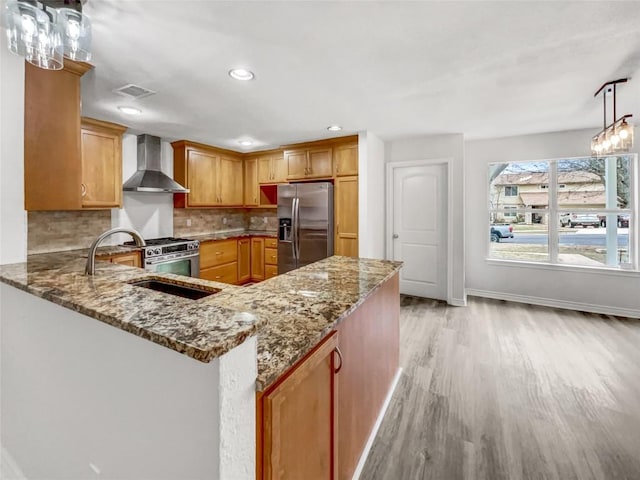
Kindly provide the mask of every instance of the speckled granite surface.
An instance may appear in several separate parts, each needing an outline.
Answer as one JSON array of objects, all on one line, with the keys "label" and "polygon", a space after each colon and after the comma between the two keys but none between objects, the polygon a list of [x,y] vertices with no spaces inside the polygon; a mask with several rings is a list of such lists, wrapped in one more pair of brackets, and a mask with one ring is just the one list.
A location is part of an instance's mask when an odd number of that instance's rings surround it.
[{"label": "speckled granite surface", "polygon": [[[401,265],[397,262],[351,258],[335,256],[248,287],[241,287],[173,275],[161,275],[179,282],[219,288],[220,293],[198,300],[191,300],[130,285],[126,282],[159,275],[140,269],[98,261],[94,278],[83,275],[86,251],[78,251],[29,256],[27,263],[0,266],[0,280],[21,289],[202,361],[207,362],[227,352],[252,335],[258,335],[258,375],[256,386],[258,391],[264,390],[308,352],[345,317],[383,283],[397,273]],[[107,247],[101,254],[118,253]]]},{"label": "speckled granite surface", "polygon": [[240,290],[218,293],[218,300],[231,308],[257,313],[268,321],[258,334],[258,368],[257,391],[266,390],[279,377],[305,355],[343,319],[380,286],[401,268],[400,262],[334,256]]}]

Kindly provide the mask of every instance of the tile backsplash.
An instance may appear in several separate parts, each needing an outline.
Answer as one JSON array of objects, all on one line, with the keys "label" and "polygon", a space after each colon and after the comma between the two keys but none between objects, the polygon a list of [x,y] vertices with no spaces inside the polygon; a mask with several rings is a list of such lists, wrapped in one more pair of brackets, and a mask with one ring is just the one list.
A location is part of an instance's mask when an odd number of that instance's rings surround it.
[{"label": "tile backsplash", "polygon": [[217,231],[245,229],[247,225],[244,211],[240,209],[185,209],[175,208],[173,214],[174,237],[187,237],[190,235],[196,235],[209,233]]},{"label": "tile backsplash", "polygon": [[247,214],[247,228],[251,230],[257,230],[261,231],[266,230],[274,231],[278,229],[278,225],[277,212],[273,209],[252,209]]},{"label": "tile backsplash", "polygon": [[95,238],[103,232],[111,228],[111,210],[94,210],[90,211],[28,211],[28,237],[27,242],[28,254],[44,253],[58,251],[71,250],[81,248],[88,248]]}]

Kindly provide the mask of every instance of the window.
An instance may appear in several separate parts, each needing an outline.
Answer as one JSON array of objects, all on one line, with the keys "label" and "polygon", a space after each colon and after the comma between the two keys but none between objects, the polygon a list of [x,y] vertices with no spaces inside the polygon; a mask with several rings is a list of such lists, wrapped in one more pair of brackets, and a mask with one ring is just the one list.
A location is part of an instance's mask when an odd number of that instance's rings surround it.
[{"label": "window", "polygon": [[[531,262],[613,268],[638,269],[638,259],[633,247],[637,244],[637,228],[636,217],[637,187],[634,183],[634,173],[638,166],[637,154],[627,154],[597,158],[588,157],[528,162],[515,162],[489,165],[489,212],[491,236],[489,258]],[[512,228],[511,236],[503,229],[508,225]],[[514,193],[520,197],[513,200]]]},{"label": "window", "polygon": [[509,186],[505,186],[505,197],[514,197],[518,196],[518,187],[515,185],[507,185]]},{"label": "window", "polygon": [[511,206],[505,206],[504,209],[505,207],[504,217],[506,218],[508,217],[517,218],[517,207]]}]

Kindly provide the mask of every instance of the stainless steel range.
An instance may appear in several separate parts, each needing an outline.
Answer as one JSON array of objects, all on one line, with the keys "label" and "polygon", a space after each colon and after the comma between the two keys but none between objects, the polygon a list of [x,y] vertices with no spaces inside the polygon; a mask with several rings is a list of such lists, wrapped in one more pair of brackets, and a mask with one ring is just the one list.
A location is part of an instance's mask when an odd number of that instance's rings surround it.
[{"label": "stainless steel range", "polygon": [[[143,249],[143,262],[145,270],[161,273],[170,273],[194,277],[199,277],[199,241],[169,237],[164,238],[150,239],[145,239],[147,245]],[[125,245],[133,245],[135,242],[126,242]]]}]

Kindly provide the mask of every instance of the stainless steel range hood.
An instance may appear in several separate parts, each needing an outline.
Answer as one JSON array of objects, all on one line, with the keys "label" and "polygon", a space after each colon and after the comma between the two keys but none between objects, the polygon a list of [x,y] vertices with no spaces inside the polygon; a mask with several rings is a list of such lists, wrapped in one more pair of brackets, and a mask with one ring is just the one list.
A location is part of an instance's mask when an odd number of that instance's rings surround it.
[{"label": "stainless steel range hood", "polygon": [[146,134],[137,136],[137,166],[138,170],[123,184],[123,191],[142,192],[188,193],[190,191],[183,187],[161,171],[161,138],[154,136]]}]

